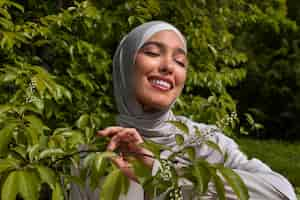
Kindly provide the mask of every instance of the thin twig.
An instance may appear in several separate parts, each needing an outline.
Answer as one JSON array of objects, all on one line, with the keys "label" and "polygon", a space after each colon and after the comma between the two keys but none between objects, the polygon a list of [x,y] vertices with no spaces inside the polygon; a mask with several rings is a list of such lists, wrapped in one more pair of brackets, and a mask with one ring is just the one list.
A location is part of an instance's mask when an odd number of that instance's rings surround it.
[{"label": "thin twig", "polygon": [[[82,151],[77,151],[70,154],[64,156],[55,160],[50,164],[53,165],[62,160],[65,160],[72,157],[76,155],[79,155],[83,153],[97,153],[102,152],[104,151],[94,150],[80,150]],[[135,155],[138,156],[142,156],[151,158],[155,158],[154,156],[147,154],[140,153],[134,152],[129,152],[131,151],[125,152],[123,151],[122,153]],[[83,158],[82,156],[81,158]]]}]

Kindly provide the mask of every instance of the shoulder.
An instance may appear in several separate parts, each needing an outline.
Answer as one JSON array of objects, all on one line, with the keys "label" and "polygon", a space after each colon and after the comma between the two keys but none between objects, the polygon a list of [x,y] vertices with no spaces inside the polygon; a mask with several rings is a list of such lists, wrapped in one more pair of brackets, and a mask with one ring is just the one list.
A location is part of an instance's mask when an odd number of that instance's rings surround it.
[{"label": "shoulder", "polygon": [[224,148],[226,147],[229,148],[238,148],[238,146],[234,141],[234,140],[227,136],[215,125],[207,124],[203,123],[199,123],[192,120],[184,116],[176,116],[176,120],[177,120],[185,124],[188,128],[191,135],[194,135],[196,131],[199,131],[204,138],[212,141],[220,145]]},{"label": "shoulder", "polygon": [[239,151],[239,148],[235,141],[229,137],[223,134],[221,130],[216,126],[203,123],[199,123],[192,120],[186,117],[182,116],[176,116],[177,120],[183,123],[188,127],[189,131],[189,135],[185,136],[187,145],[188,144],[196,147],[197,155],[204,158],[212,163],[220,163],[224,162],[225,155],[232,154],[232,152]]}]

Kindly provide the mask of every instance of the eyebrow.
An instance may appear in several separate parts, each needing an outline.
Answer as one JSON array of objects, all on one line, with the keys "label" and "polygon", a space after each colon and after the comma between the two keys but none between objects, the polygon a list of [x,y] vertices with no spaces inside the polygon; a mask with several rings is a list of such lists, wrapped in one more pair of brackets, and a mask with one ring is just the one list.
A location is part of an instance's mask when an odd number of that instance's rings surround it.
[{"label": "eyebrow", "polygon": [[[145,42],[142,46],[141,49],[144,48],[149,45],[155,45],[159,47],[160,48],[164,48],[165,45],[163,43],[155,41],[147,41],[149,42]],[[182,54],[186,55],[186,54],[185,50],[181,48],[177,48],[176,50],[180,52]]]}]

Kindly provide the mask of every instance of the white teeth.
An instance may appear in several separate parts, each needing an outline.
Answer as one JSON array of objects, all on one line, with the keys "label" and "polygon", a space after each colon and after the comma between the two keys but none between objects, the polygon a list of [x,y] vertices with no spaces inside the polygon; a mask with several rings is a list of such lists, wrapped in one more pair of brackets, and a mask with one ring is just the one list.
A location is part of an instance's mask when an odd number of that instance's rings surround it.
[{"label": "white teeth", "polygon": [[171,88],[171,84],[167,82],[162,80],[152,79],[151,82],[155,84],[159,85],[165,88],[170,89]]}]

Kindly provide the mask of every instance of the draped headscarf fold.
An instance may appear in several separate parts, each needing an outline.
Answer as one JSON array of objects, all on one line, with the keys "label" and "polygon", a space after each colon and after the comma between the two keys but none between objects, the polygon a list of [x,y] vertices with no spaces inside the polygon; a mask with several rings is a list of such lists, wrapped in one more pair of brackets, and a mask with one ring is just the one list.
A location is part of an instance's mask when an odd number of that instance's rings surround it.
[{"label": "draped headscarf fold", "polygon": [[117,49],[113,59],[113,76],[114,94],[119,114],[117,117],[117,122],[120,126],[127,127],[133,127],[137,129],[144,138],[149,139],[160,144],[171,145],[175,144],[174,137],[174,132],[179,132],[176,128],[165,121],[174,120],[177,119],[171,110],[172,103],[168,108],[153,113],[145,112],[142,107],[142,105],[137,102],[132,81],[134,77],[134,65],[137,52],[151,36],[161,31],[167,30],[174,31],[181,40],[183,44],[183,49],[187,51],[185,38],[177,28],[170,24],[162,21],[154,21],[146,23],[139,26],[134,29],[122,39]]}]

